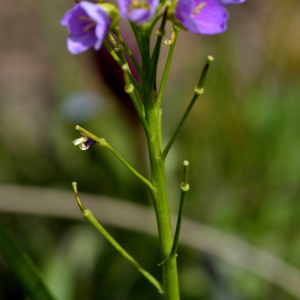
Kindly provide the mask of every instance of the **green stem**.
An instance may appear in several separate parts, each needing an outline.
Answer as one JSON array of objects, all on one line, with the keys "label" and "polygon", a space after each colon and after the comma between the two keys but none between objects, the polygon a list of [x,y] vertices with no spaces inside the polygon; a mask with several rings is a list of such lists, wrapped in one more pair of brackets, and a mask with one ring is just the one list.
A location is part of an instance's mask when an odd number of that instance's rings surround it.
[{"label": "green stem", "polygon": [[[161,134],[161,127],[157,117],[159,117],[154,105],[153,82],[149,77],[149,71],[153,73],[157,66],[150,64],[149,41],[145,38],[141,54],[142,58],[143,74],[142,80],[143,84],[143,98],[145,106],[146,119],[149,128],[149,132],[147,136],[150,161],[151,171],[151,180],[154,188],[151,194],[155,210],[158,228],[160,245],[161,257],[162,261],[168,258],[172,248],[173,242],[173,238],[166,190],[165,167],[165,161],[161,159],[161,144],[160,140]],[[173,258],[166,261],[166,263],[162,265],[163,278],[164,300],[180,300],[176,258]]]},{"label": "green stem", "polygon": [[159,134],[160,146],[161,152],[162,150],[162,109],[159,109],[158,120],[158,128]]},{"label": "green stem", "polygon": [[184,161],[184,177],[183,182],[180,187],[181,189],[181,195],[180,204],[177,222],[176,228],[173,245],[172,248],[170,255],[170,257],[171,259],[175,257],[176,256],[179,238],[181,226],[182,221],[184,204],[186,196],[186,194],[189,189],[189,185],[187,184],[188,174],[188,169],[189,163],[188,161]]},{"label": "green stem", "polygon": [[113,32],[114,32],[116,36],[120,42],[122,46],[123,46],[127,54],[132,62],[138,73],[141,77],[141,69],[140,65],[139,65],[131,51],[125,42],[119,31],[119,28],[117,27],[115,27]]},{"label": "green stem", "polygon": [[167,19],[168,6],[165,10],[160,28],[157,31],[157,38],[156,42],[151,59],[151,63],[150,82],[153,84],[156,77],[156,74],[158,62],[160,51],[162,39],[165,34],[165,27]]},{"label": "green stem", "polygon": [[200,95],[204,93],[204,91],[203,87],[207,73],[208,70],[211,62],[213,61],[213,57],[212,56],[208,56],[206,63],[204,67],[197,86],[195,89],[194,95],[190,103],[181,120],[170,140],[164,150],[162,154],[162,159],[165,159],[167,155],[183,126],[192,108],[196,101],[199,96]]},{"label": "green stem", "polygon": [[143,182],[151,189],[149,190],[153,190],[153,186],[150,181],[149,181],[144,177],[140,174],[125,161],[110,145],[106,142],[102,145],[104,146],[110,150],[127,168]]},{"label": "green stem", "polygon": [[[107,40],[104,40],[104,44],[107,49],[112,56],[120,67],[122,68],[123,64],[127,63],[127,62],[125,57],[125,61],[123,63],[121,60],[118,56],[115,51],[111,46]],[[131,81],[135,87],[140,93],[141,91],[141,87],[137,81],[132,75],[130,72],[129,75]],[[117,48],[119,50],[120,45],[117,45],[116,49]]]},{"label": "green stem", "polygon": [[153,20],[151,22],[151,26],[150,24],[148,31],[149,29],[150,34],[151,34],[155,25],[164,14],[165,13],[159,13],[161,14],[157,14]]},{"label": "green stem", "polygon": [[137,177],[149,187],[151,191],[153,190],[153,186],[151,182],[149,181],[139,173],[124,160],[110,145],[106,142],[104,138],[100,138],[91,133],[78,125],[74,128],[79,131],[84,135],[88,137],[89,137],[97,142],[99,146],[103,146],[109,149],[121,162],[124,165]]},{"label": "green stem", "polygon": [[[125,79],[128,78],[137,90],[134,90],[135,97],[134,97],[137,101],[139,105],[141,112],[137,111],[141,120],[144,126],[143,120],[141,119],[141,115],[145,116],[144,115],[144,109],[142,101],[141,101],[139,93],[141,93],[142,92],[141,87],[134,77],[132,76],[122,45],[119,45],[111,34],[109,32],[108,37],[115,47],[114,51],[119,53],[121,62],[123,63],[122,68],[124,72],[125,78]],[[127,68],[123,69],[126,64]],[[125,74],[125,70],[126,70],[127,74]],[[128,84],[128,83],[129,82],[125,83]]]},{"label": "green stem", "polygon": [[[161,158],[161,150],[159,136],[160,138],[158,122],[156,118],[155,109],[151,110],[149,113],[149,135],[148,140],[151,170],[152,183],[154,188],[152,195],[157,220],[159,235],[161,255],[161,259],[162,261],[168,258],[172,248],[173,240],[166,190],[165,169],[165,163]],[[178,281],[176,258],[169,258],[162,267],[163,274],[163,278],[164,300],[180,300]]]},{"label": "green stem", "polygon": [[156,109],[158,109],[160,108],[163,95],[167,79],[171,63],[175,46],[180,29],[179,27],[175,26],[173,26],[173,28],[175,36],[173,43],[171,45],[168,56],[164,71],[162,79],[160,86],[156,104]]},{"label": "green stem", "polygon": [[131,255],[127,253],[123,247],[111,236],[95,218],[91,212],[91,211],[84,208],[79,197],[77,188],[77,184],[78,183],[74,182],[72,184],[76,200],[83,214],[84,218],[88,220],[107,240],[113,247],[139,271],[158,291],[158,292],[162,294],[163,290],[161,284],[136,261]]},{"label": "green stem", "polygon": [[143,104],[141,101],[139,94],[135,91],[134,87],[131,83],[129,76],[129,69],[128,64],[124,64],[122,68],[124,72],[125,82],[126,86],[125,87],[125,91],[130,97],[134,105],[146,133],[147,135],[148,131],[148,126],[145,117],[145,112]]},{"label": "green stem", "polygon": [[138,47],[140,51],[141,54],[142,50],[142,45],[140,33],[140,29],[134,22],[130,22],[131,27],[134,34],[135,38],[137,42]]},{"label": "green stem", "polygon": [[121,68],[123,64],[122,63],[120,59],[112,48],[107,40],[103,40],[105,41],[103,43],[109,52],[118,64]]}]

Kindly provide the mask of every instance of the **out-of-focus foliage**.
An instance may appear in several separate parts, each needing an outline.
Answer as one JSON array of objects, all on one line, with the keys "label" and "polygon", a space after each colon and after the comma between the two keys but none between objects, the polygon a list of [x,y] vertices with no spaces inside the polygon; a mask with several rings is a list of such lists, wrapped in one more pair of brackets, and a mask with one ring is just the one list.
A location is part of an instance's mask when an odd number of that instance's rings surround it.
[{"label": "out-of-focus foliage", "polygon": [[16,276],[19,280],[19,282],[28,293],[32,299],[37,300],[54,300],[53,296],[51,295],[49,291],[46,287],[43,281],[39,271],[33,262],[18,244],[11,235],[5,228],[1,223],[0,225],[0,252],[9,266],[13,271]]},{"label": "out-of-focus foliage", "polygon": [[[185,207],[185,215],[223,231],[231,233],[277,256],[300,269],[300,189],[300,137],[298,130],[300,123],[300,3],[296,0],[247,0],[245,4],[229,7],[231,16],[228,32],[218,36],[196,36],[184,31],[180,33],[175,51],[163,102],[163,139],[167,142],[189,101],[207,55],[216,57],[207,79],[204,94],[196,105],[167,159],[168,192],[172,212],[178,209],[183,159],[190,160],[190,188]],[[77,123],[104,138],[144,175],[149,176],[146,144],[142,131],[127,101],[108,88],[99,70],[99,60],[92,51],[76,57],[69,55],[65,45],[66,31],[59,24],[62,14],[73,5],[73,1],[21,1],[3,1],[0,12],[0,126],[0,182],[6,184],[14,184],[71,189],[71,181],[78,181],[82,191],[118,197],[130,201],[151,205],[147,189],[106,150],[95,146],[84,153],[70,143],[79,136],[74,128]],[[0,219],[11,229],[28,253],[41,268],[52,291],[58,299],[123,299],[156,299],[156,291],[88,225],[58,219],[2,214]],[[209,254],[198,253],[179,247],[179,271],[183,300],[216,299],[282,300],[297,299],[278,288],[247,272],[213,259]],[[109,229],[125,249],[155,275],[160,276],[157,240],[124,231]],[[27,299],[12,273],[0,258],[0,299]],[[158,80],[161,76],[169,47],[163,45]],[[132,35],[127,25],[122,23],[121,28],[129,43]]]}]

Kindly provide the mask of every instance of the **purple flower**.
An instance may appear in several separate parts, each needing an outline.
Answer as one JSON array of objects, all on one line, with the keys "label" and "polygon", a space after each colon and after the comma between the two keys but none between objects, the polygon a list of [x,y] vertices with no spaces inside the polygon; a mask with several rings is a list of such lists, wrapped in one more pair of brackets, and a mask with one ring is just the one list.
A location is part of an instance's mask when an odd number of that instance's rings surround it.
[{"label": "purple flower", "polygon": [[159,0],[118,0],[119,3],[120,13],[122,17],[131,21],[136,22],[139,26],[144,24],[151,20],[154,16],[157,10],[159,2]]},{"label": "purple flower", "polygon": [[216,34],[224,32],[227,28],[227,20],[229,19],[229,15],[227,11],[224,6],[228,5],[237,4],[244,2],[246,0],[179,0],[175,9],[175,16],[186,29],[196,34]]},{"label": "purple flower", "polygon": [[78,3],[71,9],[66,13],[61,21],[61,25],[67,26],[68,30],[70,34],[67,40],[67,46],[69,51],[73,54],[78,54],[85,51],[91,47],[94,47],[95,50],[99,50],[103,42],[107,35],[112,21],[111,19],[101,6],[89,2],[83,1]]},{"label": "purple flower", "polygon": [[239,4],[245,2],[245,0],[219,0],[220,4],[224,5],[224,6],[228,5]]},{"label": "purple flower", "polygon": [[95,144],[97,142],[92,139],[88,137],[83,135],[84,136],[82,136],[78,139],[77,139],[72,142],[74,145],[75,146],[79,146],[80,149],[84,151],[89,149],[90,147],[91,146]]}]

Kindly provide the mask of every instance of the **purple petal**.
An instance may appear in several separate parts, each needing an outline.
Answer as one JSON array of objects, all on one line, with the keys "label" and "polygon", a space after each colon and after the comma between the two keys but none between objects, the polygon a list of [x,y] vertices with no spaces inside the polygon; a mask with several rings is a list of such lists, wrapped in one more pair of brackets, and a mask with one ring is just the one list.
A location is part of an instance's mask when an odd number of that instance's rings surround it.
[{"label": "purple petal", "polygon": [[[184,27],[190,31],[196,34],[217,34],[223,32],[227,29],[227,22],[229,15],[227,11],[223,6],[218,3],[218,0],[179,0],[176,9],[175,13],[175,17],[179,20]],[[197,13],[197,7],[202,4],[203,5]]]},{"label": "purple petal", "polygon": [[71,34],[68,38],[67,41],[67,45],[68,49],[71,53],[75,55],[85,51],[94,45],[97,41],[97,39],[93,31],[89,31],[83,35],[77,36]]},{"label": "purple petal", "polygon": [[194,19],[194,18],[191,17],[194,7],[194,0],[179,0],[177,4],[175,12],[175,16],[181,23],[186,29],[194,33],[198,33],[198,26]]},{"label": "purple petal", "polygon": [[95,144],[97,142],[93,140],[94,139],[88,138],[86,142],[84,142],[84,144],[86,147],[86,149],[81,149],[84,150],[88,150],[90,147],[91,146]]},{"label": "purple petal", "polygon": [[95,29],[95,35],[97,39],[96,43],[94,44],[94,48],[95,50],[99,50],[101,48],[103,41],[106,37],[108,33],[109,29],[109,25],[108,27],[105,23],[103,24],[97,24],[96,28]]},{"label": "purple petal", "polygon": [[[133,1],[134,0],[119,0],[120,15],[124,18],[137,23],[140,26],[150,21],[154,16],[157,10],[159,2],[159,0],[147,0],[145,1],[146,3],[149,7],[149,9],[143,8],[131,8]],[[142,1],[144,0],[140,0],[138,1]]]},{"label": "purple petal", "polygon": [[68,31],[71,33],[67,41],[67,46],[69,50],[72,54],[77,54],[82,52],[93,46],[96,50],[100,49],[104,39],[107,35],[112,21],[106,12],[100,6],[86,1],[82,1],[76,5],[66,13],[61,21],[61,24],[68,27]]},{"label": "purple petal", "polygon": [[97,23],[102,23],[109,20],[110,20],[111,23],[111,20],[108,15],[103,9],[102,7],[93,3],[85,1],[82,1],[77,4],[84,10],[87,15]]},{"label": "purple petal", "polygon": [[120,10],[120,14],[123,18],[127,18],[128,11],[132,3],[132,0],[119,0],[118,3]]},{"label": "purple petal", "polygon": [[68,12],[66,14],[61,23],[67,26],[69,32],[74,35],[80,35],[85,33],[85,27],[93,21],[85,20],[80,20],[80,17],[84,17],[88,18],[89,17],[82,8],[78,5],[75,6],[75,7]]},{"label": "purple petal", "polygon": [[65,13],[63,19],[61,21],[61,25],[63,26],[67,26],[70,18],[77,9],[78,7],[77,5]]},{"label": "purple petal", "polygon": [[245,0],[220,0],[220,4],[225,5],[223,6],[238,4],[245,2]]},{"label": "purple petal", "polygon": [[[212,2],[211,3],[207,3],[200,12],[199,14],[195,15],[195,17],[194,18],[198,25],[199,33],[202,34],[216,34],[224,32],[227,28],[227,23],[226,23],[229,18],[229,15],[226,9],[222,6],[216,3]],[[196,3],[198,2],[197,0]]]},{"label": "purple petal", "polygon": [[130,20],[131,21],[136,22],[139,26],[144,24],[145,23],[146,23],[150,16],[151,19],[150,11],[145,9],[137,8],[135,10],[134,8],[131,12],[127,13],[126,18]]}]

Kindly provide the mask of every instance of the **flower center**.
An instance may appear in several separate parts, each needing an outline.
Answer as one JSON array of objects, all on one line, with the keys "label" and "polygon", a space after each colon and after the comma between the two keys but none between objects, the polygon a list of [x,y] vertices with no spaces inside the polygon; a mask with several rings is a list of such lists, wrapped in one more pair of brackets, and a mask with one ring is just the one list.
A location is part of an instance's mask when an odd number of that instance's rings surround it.
[{"label": "flower center", "polygon": [[131,6],[129,7],[129,11],[134,10],[132,9],[140,8],[150,10],[149,4],[146,1],[142,0],[134,0],[131,2]]},{"label": "flower center", "polygon": [[194,16],[200,13],[201,10],[205,7],[207,3],[206,2],[202,2],[204,3],[201,3],[195,7],[193,11],[192,16]]},{"label": "flower center", "polygon": [[90,30],[92,28],[96,26],[96,22],[91,18],[86,16],[79,16],[78,20],[79,19],[81,21],[89,21],[89,23],[84,27],[83,31],[86,32]]}]

